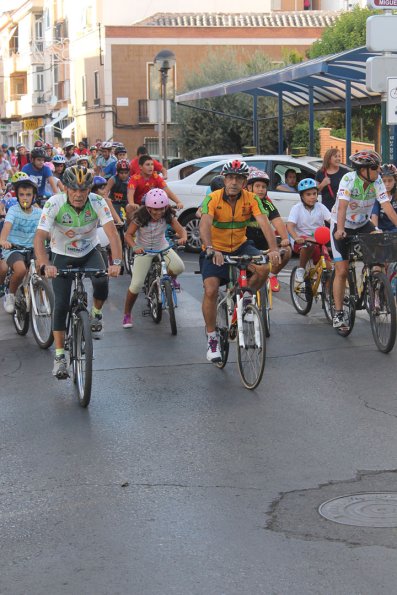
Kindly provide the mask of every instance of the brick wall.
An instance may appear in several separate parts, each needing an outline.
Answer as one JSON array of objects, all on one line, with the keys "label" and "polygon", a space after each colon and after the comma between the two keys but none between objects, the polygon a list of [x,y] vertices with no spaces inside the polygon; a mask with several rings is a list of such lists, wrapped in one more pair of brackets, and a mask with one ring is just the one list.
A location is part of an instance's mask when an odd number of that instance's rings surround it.
[{"label": "brick wall", "polygon": [[[350,155],[346,155],[346,140],[331,136],[331,128],[319,128],[320,150],[320,154],[323,158],[326,151],[331,148],[337,148],[341,152],[342,158],[342,163],[347,163],[349,156]],[[375,145],[371,143],[352,141],[351,144],[351,155],[361,150],[368,149],[375,150]]]}]

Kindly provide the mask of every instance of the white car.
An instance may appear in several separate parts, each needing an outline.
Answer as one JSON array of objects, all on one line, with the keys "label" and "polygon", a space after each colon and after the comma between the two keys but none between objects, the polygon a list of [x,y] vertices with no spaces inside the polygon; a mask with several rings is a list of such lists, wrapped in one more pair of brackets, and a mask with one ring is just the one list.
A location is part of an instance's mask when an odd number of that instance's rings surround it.
[{"label": "white car", "polygon": [[216,155],[199,158],[184,162],[167,170],[167,181],[171,181],[182,180],[194,173],[202,168],[222,160],[240,159],[244,158],[240,155],[236,154],[230,155]]},{"label": "white car", "polygon": [[294,169],[297,173],[299,180],[309,177],[314,178],[317,171],[322,166],[322,159],[315,157],[308,157],[296,158],[286,155],[256,155],[247,157],[235,156],[223,156],[221,160],[202,167],[182,180],[167,180],[167,184],[170,188],[184,204],[184,208],[178,215],[179,222],[186,228],[188,237],[187,249],[196,252],[200,251],[201,246],[199,232],[199,220],[196,216],[196,212],[206,195],[212,178],[221,172],[224,163],[230,159],[237,158],[243,159],[249,165],[267,172],[270,178],[270,182],[268,194],[282,216],[286,220],[293,205],[301,199],[297,192],[275,191],[277,186],[285,181],[285,171],[290,168]]}]

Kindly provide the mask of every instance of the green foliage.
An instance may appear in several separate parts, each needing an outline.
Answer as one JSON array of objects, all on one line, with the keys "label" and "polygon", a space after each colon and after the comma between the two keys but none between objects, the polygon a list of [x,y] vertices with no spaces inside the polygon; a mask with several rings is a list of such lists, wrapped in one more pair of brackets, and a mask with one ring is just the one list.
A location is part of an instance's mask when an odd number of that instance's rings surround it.
[{"label": "green foliage", "polygon": [[[309,152],[309,124],[307,120],[299,123],[294,126],[293,130],[291,146],[294,150],[299,147],[305,148],[305,152],[308,156]],[[320,127],[320,123],[316,120],[314,124],[315,130],[315,134],[314,141],[315,139],[314,155],[320,155],[320,147],[318,129]]]}]

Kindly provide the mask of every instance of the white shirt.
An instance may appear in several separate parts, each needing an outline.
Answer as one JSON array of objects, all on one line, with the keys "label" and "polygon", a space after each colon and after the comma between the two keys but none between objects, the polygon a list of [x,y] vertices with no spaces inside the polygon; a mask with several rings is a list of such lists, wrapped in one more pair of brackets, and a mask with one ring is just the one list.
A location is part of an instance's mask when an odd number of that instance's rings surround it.
[{"label": "white shirt", "polygon": [[287,221],[296,224],[296,233],[301,236],[312,236],[317,228],[323,226],[325,221],[329,222],[331,218],[331,212],[320,202],[315,203],[314,208],[310,210],[305,207],[302,202],[300,202],[292,207]]}]

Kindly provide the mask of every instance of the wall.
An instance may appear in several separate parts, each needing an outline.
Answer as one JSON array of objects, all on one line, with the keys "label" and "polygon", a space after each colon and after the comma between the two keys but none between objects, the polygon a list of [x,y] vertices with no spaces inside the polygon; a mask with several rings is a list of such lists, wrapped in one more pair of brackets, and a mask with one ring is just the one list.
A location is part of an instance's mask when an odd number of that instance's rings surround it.
[{"label": "wall", "polygon": [[[320,156],[323,157],[326,151],[331,148],[337,148],[341,152],[342,158],[342,163],[347,163],[349,156],[350,155],[346,155],[346,140],[331,136],[331,128],[319,128],[320,148]],[[360,142],[356,141],[352,141],[351,146],[351,155],[361,150],[368,149],[375,150],[375,145],[371,143]]]}]

